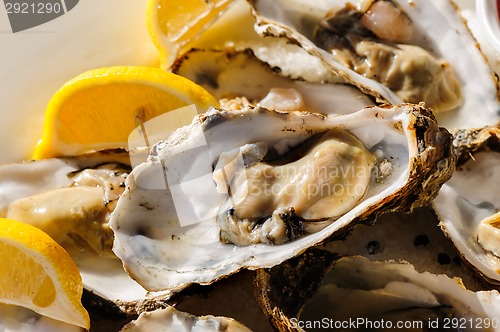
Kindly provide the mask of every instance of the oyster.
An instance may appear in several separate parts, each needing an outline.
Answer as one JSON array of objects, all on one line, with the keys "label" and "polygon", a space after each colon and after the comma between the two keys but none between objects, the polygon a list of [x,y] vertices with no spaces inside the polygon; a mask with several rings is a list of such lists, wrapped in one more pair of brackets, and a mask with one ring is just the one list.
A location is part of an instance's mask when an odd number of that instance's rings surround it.
[{"label": "oyster", "polygon": [[[436,115],[440,123],[448,128],[469,128],[495,124],[499,119],[498,82],[455,6],[450,0],[429,1],[358,1],[353,5],[346,1],[333,1],[311,2],[296,0],[252,0],[256,22],[256,31],[262,35],[281,36],[299,44],[312,54],[320,58],[332,70],[367,93],[391,103],[423,101],[436,111],[449,110]],[[399,34],[383,34],[388,31],[406,32]]]},{"label": "oyster", "polygon": [[[191,283],[206,284],[244,268],[270,267],[302,252],[312,246],[322,242],[343,229],[352,227],[356,221],[388,211],[399,210],[409,211],[418,206],[429,203],[443,182],[451,176],[454,160],[450,145],[450,134],[444,129],[438,128],[431,114],[421,106],[408,104],[389,107],[369,107],[348,115],[330,116],[301,112],[279,112],[257,107],[249,107],[236,111],[212,110],[195,118],[191,125],[178,130],[165,141],[155,145],[148,161],[136,167],[127,179],[125,191],[112,214],[110,224],[115,234],[114,251],[132,277],[148,290],[179,289]],[[257,208],[254,215],[239,214],[228,194],[224,190],[233,192],[232,198],[246,198],[244,187],[249,183],[242,181],[243,186],[218,186],[220,163],[228,179],[245,180],[238,175],[256,165],[263,165],[271,159],[283,165],[297,160],[298,151],[307,154],[309,141],[321,134],[338,130],[350,137],[354,136],[368,152],[362,154],[375,156],[374,164],[363,193],[349,206],[338,214],[330,215],[331,211],[322,214],[321,209],[303,215],[299,210],[301,202],[284,203],[274,199],[260,200],[259,204],[275,204],[266,208],[265,217]],[[221,228],[233,225],[229,242],[253,230],[263,241],[245,247],[221,242]],[[340,169],[358,166],[350,156]],[[280,246],[261,243],[273,238],[280,238]],[[300,195],[308,200],[309,190]],[[372,157],[361,158],[371,163]],[[242,222],[235,221],[233,217],[239,217]],[[259,200],[259,194],[250,198]],[[224,241],[228,232],[222,232]],[[320,202],[322,196],[313,198]]]},{"label": "oyster", "polygon": [[108,225],[110,214],[124,189],[124,181],[130,169],[129,153],[123,150],[110,150],[72,157],[0,165],[0,215],[31,224],[43,230],[66,249],[75,261],[81,273],[84,288],[106,300],[115,301],[119,306],[128,307],[137,301],[141,302],[158,294],[147,294],[146,290],[132,280],[124,270],[120,261],[111,250],[114,236]]},{"label": "oyster", "polygon": [[[245,245],[260,243],[282,244],[305,234],[319,231],[357,205],[369,188],[372,172],[377,161],[376,157],[367,150],[360,141],[347,131],[331,130],[321,136],[314,146],[301,153],[293,149],[288,154],[299,155],[304,154],[303,158],[290,162],[269,163],[260,161],[266,155],[267,146],[249,146],[256,150],[260,148],[258,159],[251,162],[247,162],[236,171],[226,170],[235,158],[228,162],[225,155],[221,154],[213,176],[219,192],[231,193],[218,211],[217,221],[220,228],[220,237],[223,242]],[[246,145],[236,151],[242,155],[243,160],[247,159]],[[392,165],[390,165],[388,171],[392,172]],[[290,158],[286,154],[283,159]]]},{"label": "oyster", "polygon": [[[482,291],[474,292],[465,288],[459,278],[453,279],[443,275],[417,272],[412,265],[406,262],[384,261],[371,261],[363,257],[351,256],[341,257],[328,251],[313,249],[274,268],[258,270],[256,278],[256,294],[263,310],[278,331],[302,331],[320,327],[338,330],[347,327],[362,330],[385,328],[392,329],[411,328],[417,330],[430,330],[442,328],[455,330],[498,329],[494,321],[500,316],[500,294],[496,291]],[[460,324],[451,324],[457,320]]]},{"label": "oyster", "polygon": [[[324,114],[345,114],[354,112],[365,106],[374,105],[374,101],[354,86],[337,82],[316,83],[282,76],[280,67],[272,67],[258,59],[250,49],[239,51],[233,49],[213,50],[194,49],[178,60],[172,68],[173,72],[185,77],[201,85],[214,96],[219,99],[225,98],[244,97],[254,104],[268,108],[286,111],[309,111]],[[248,73],[252,73],[253,81],[246,80]]]},{"label": "oyster", "polygon": [[167,308],[154,311],[141,313],[138,319],[126,325],[120,332],[144,332],[155,331],[159,332],[164,331],[183,331],[187,332],[192,331],[204,331],[208,332],[212,331],[243,332],[251,332],[244,325],[230,318],[225,317],[205,316],[197,317],[193,315],[179,311],[172,307]]},{"label": "oyster", "polygon": [[[211,27],[201,34],[199,38],[193,41],[193,48],[203,50],[214,50],[233,49],[239,51],[250,49],[254,53],[257,58],[275,68],[279,68],[282,75],[295,79],[318,83],[324,82],[337,81],[338,77],[325,68],[321,62],[317,57],[311,55],[298,45],[292,44],[286,40],[278,38],[263,38],[254,31],[254,19],[251,13],[251,5],[245,0],[234,0],[233,4]],[[307,66],[297,66],[297,63],[307,63]],[[182,54],[176,61],[186,58]],[[251,81],[246,78],[245,81]]]},{"label": "oyster", "polygon": [[90,251],[99,256],[112,256],[111,248],[113,239],[113,235],[107,224],[111,213],[118,198],[123,190],[125,178],[129,170],[117,164],[105,164],[92,169],[79,170],[72,174],[70,186],[60,188],[14,200],[8,206],[6,217],[31,224],[49,234],[55,241],[64,246],[66,250],[76,255],[83,251]]},{"label": "oyster", "polygon": [[500,190],[497,184],[500,177],[500,170],[498,166],[500,162],[500,128],[496,126],[475,130],[462,130],[455,133],[456,138],[454,142],[456,153],[459,157],[457,169],[451,180],[443,186],[433,205],[445,233],[452,241],[464,259],[468,262],[488,281],[496,284],[500,284],[500,251],[498,245],[500,238],[498,234],[498,213],[500,209]]}]

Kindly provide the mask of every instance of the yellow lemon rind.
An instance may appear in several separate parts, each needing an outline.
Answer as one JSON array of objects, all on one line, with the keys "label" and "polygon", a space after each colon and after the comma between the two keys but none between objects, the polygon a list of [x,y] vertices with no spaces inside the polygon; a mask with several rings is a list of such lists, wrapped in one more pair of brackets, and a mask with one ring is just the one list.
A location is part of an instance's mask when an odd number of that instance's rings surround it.
[{"label": "yellow lemon rind", "polygon": [[[4,218],[0,218],[0,242],[8,246],[12,246],[22,251],[31,257],[44,268],[48,276],[50,276],[56,288],[56,297],[53,303],[45,307],[39,307],[32,303],[22,303],[13,299],[0,299],[1,302],[22,306],[30,309],[44,316],[59,320],[88,329],[90,326],[90,320],[87,312],[80,302],[83,290],[82,280],[77,267],[72,259],[67,252],[48,235],[42,231],[30,225],[9,219]],[[32,278],[37,276],[28,275]]]},{"label": "yellow lemon rind", "polygon": [[[83,151],[75,152],[79,147],[68,153],[64,153],[64,145],[71,146],[72,142],[63,142],[58,138],[59,114],[65,103],[76,95],[89,91],[94,87],[99,86],[125,85],[130,84],[147,86],[169,94],[178,99],[184,101],[186,105],[195,104],[200,112],[204,112],[211,106],[217,107],[219,102],[203,88],[184,77],[152,67],[130,66],[118,66],[116,67],[106,67],[88,71],[77,76],[66,83],[56,92],[49,102],[46,110],[44,127],[42,137],[35,148],[32,159],[41,159],[83,153],[106,148],[126,148],[126,146],[119,146],[111,144],[103,140],[101,145],[92,147],[88,146]],[[79,130],[79,124],[75,123],[75,131]],[[128,134],[122,136],[125,143]],[[91,93],[88,98],[92,98]]]}]

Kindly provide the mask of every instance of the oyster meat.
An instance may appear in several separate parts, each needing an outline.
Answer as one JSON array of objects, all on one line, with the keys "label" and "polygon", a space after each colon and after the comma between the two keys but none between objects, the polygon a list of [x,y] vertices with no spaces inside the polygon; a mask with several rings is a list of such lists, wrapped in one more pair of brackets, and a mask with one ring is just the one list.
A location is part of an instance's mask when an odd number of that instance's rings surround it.
[{"label": "oyster meat", "polygon": [[[443,182],[451,176],[454,163],[449,132],[437,126],[431,113],[421,106],[407,104],[390,107],[368,107],[349,115],[330,116],[301,112],[279,112],[257,107],[249,107],[236,111],[212,110],[195,118],[191,125],[178,130],[165,141],[155,145],[148,161],[134,168],[126,182],[127,187],[111,217],[110,223],[115,235],[114,250],[131,276],[148,290],[178,289],[192,283],[206,284],[244,268],[270,267],[324,241],[341,230],[352,227],[356,221],[388,211],[412,209],[430,202]],[[288,186],[289,180],[308,184],[293,195],[251,195],[252,191],[266,188],[251,186],[266,184],[258,177],[267,175],[277,189],[297,190],[300,186]],[[362,188],[354,197],[321,195],[330,192],[338,183],[345,192],[351,185]],[[320,170],[344,172],[345,178],[313,170],[319,165]],[[350,180],[349,170],[361,171]],[[333,202],[331,207],[323,209],[324,202]],[[325,184],[319,195],[311,194]],[[331,152],[332,145],[343,153]],[[324,140],[330,135],[338,140]]]},{"label": "oyster meat", "polygon": [[[367,150],[359,140],[346,131],[333,130],[321,135],[312,147],[303,152],[292,150],[287,155],[305,155],[301,158],[291,162],[264,162],[258,159],[246,163],[228,175],[224,170],[229,166],[222,153],[214,173],[218,191],[231,194],[218,212],[217,221],[220,228],[221,241],[238,245],[248,245],[254,243],[282,244],[305,234],[319,231],[330,223],[353,208],[364,196],[371,182],[371,174],[377,162],[376,157]],[[235,155],[241,154],[242,160],[249,159],[245,153],[249,146],[242,146]],[[267,154],[267,147],[262,142],[258,156],[262,158]],[[280,159],[291,158],[286,155]],[[325,220],[326,215],[332,220]]]},{"label": "oyster meat", "polygon": [[412,1],[399,0],[389,1],[359,1],[353,2],[332,0],[319,2],[312,2],[297,0],[251,0],[256,20],[256,31],[263,36],[285,37],[303,47],[310,53],[322,59],[325,65],[368,94],[391,103],[408,102],[424,102],[436,111],[443,110],[436,115],[440,124],[448,128],[471,128],[494,124],[500,120],[498,93],[498,81],[454,4],[450,0],[426,1],[422,0]]},{"label": "oyster meat", "polygon": [[350,4],[337,11],[331,10],[321,22],[315,33],[315,43],[320,47],[332,53],[339,62],[360,74],[364,76],[377,81],[390,88],[403,101],[416,103],[423,101],[436,112],[452,110],[462,104],[462,90],[458,79],[449,63],[433,56],[422,47],[410,44],[416,29],[408,15],[389,1],[374,1],[368,6],[364,1],[365,8],[357,8]]},{"label": "oyster meat", "polygon": [[31,224],[48,234],[68,251],[72,252],[74,256],[83,251],[89,251],[98,256],[113,256],[111,249],[114,235],[108,225],[109,215],[113,210],[118,198],[124,190],[124,182],[130,168],[115,164],[105,164],[92,169],[79,170],[70,174],[71,185],[60,188],[14,200],[8,205],[7,214],[8,218]]},{"label": "oyster meat", "polygon": [[132,280],[124,270],[120,261],[111,251],[114,235],[109,226],[109,218],[119,197],[124,190],[124,181],[131,168],[129,154],[123,150],[109,150],[74,157],[58,158],[0,165],[0,216],[10,218],[27,223],[39,228],[48,234],[68,251],[79,268],[84,288],[106,300],[115,301],[121,305],[144,300],[148,297],[146,290]]}]

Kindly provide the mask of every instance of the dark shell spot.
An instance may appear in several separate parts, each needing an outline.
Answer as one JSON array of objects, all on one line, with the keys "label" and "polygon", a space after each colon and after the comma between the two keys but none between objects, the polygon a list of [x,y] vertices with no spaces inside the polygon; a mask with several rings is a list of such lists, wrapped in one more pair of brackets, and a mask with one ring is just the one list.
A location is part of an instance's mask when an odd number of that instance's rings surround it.
[{"label": "dark shell spot", "polygon": [[438,256],[438,263],[442,265],[446,265],[451,263],[451,259],[450,256],[444,253],[439,253]]},{"label": "dark shell spot", "polygon": [[370,241],[367,245],[368,254],[373,255],[379,252],[380,250],[380,244],[376,241]]},{"label": "dark shell spot", "polygon": [[150,205],[146,202],[142,202],[144,203],[141,203],[138,205],[144,208],[149,211],[153,210],[154,208],[154,207]]},{"label": "dark shell spot", "polygon": [[216,74],[210,73],[198,73],[197,76],[197,83],[203,86],[207,86],[213,89],[217,89],[219,86],[219,84],[216,79]]},{"label": "dark shell spot", "polygon": [[422,247],[427,245],[428,243],[429,245],[429,240],[428,236],[424,234],[419,234],[421,235],[416,236],[414,240],[414,246],[417,247]]},{"label": "dark shell spot", "polygon": [[144,227],[141,226],[137,228],[136,233],[136,234],[142,236],[146,236],[147,238],[148,234],[148,230]]}]

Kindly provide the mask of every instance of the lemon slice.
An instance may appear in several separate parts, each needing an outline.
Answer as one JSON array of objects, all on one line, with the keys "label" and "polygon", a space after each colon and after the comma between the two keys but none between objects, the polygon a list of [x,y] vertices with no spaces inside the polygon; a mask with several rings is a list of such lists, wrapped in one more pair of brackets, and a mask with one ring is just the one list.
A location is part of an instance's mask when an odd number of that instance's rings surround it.
[{"label": "lemon slice", "polygon": [[28,308],[44,316],[89,329],[90,325],[89,315],[81,303],[83,288],[81,277],[75,264],[67,252],[44,232],[30,225],[0,217],[0,302]]},{"label": "lemon slice", "polygon": [[235,0],[149,0],[147,5],[146,14],[146,21],[149,32],[153,42],[159,50],[162,64],[162,68],[169,68],[173,63],[179,54],[187,51],[192,41],[215,21]]},{"label": "lemon slice", "polygon": [[185,78],[156,68],[148,67],[122,66],[97,69],[86,72],[70,80],[54,94],[46,109],[43,135],[34,150],[33,159],[40,159],[52,157],[74,155],[96,150],[123,147],[127,147],[127,140],[129,133],[137,127],[137,116],[144,122],[171,110],[192,104],[196,105],[199,112],[206,111],[209,107],[218,105],[216,99],[200,86]]}]

